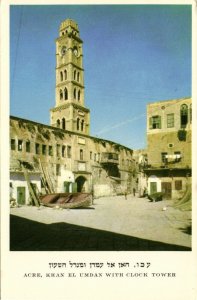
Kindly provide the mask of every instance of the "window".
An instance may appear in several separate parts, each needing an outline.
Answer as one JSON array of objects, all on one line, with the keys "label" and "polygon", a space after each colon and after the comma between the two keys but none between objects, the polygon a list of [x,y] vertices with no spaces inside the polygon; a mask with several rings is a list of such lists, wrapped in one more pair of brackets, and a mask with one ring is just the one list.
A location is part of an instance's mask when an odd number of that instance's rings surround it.
[{"label": "window", "polygon": [[78,102],[80,99],[80,89],[78,92]]},{"label": "window", "polygon": [[64,70],[64,78],[66,81],[67,77],[67,70]]},{"label": "window", "polygon": [[161,116],[153,116],[149,118],[149,128],[152,129],[161,129]]},{"label": "window", "polygon": [[96,161],[96,156],[97,156],[95,152],[94,157],[94,161]]},{"label": "window", "polygon": [[36,154],[40,154],[40,145],[41,144],[37,143],[35,145],[35,152]]},{"label": "window", "polygon": [[174,114],[173,113],[171,114],[167,114],[167,128],[173,128],[174,126]]},{"label": "window", "polygon": [[67,157],[70,158],[71,158],[71,146],[67,146]]},{"label": "window", "polygon": [[175,190],[182,190],[182,180],[175,180]]},{"label": "window", "polygon": [[26,152],[30,153],[30,141],[26,141]]},{"label": "window", "polygon": [[11,150],[16,150],[16,146],[15,139],[11,139]]},{"label": "window", "polygon": [[169,148],[173,148],[174,146],[174,144],[173,143],[169,143],[168,146]]},{"label": "window", "polygon": [[100,160],[100,153],[98,153],[98,163]]},{"label": "window", "polygon": [[184,105],[181,105],[180,114],[181,128],[185,128],[188,122],[188,106],[186,104],[182,104]]},{"label": "window", "polygon": [[66,146],[63,145],[62,148],[62,157],[66,157],[65,156],[66,152],[65,154]]},{"label": "window", "polygon": [[59,157],[60,157],[60,144],[57,144],[56,147],[56,156]]},{"label": "window", "polygon": [[181,152],[180,151],[176,151],[175,153],[174,151],[175,158],[175,162],[180,162],[181,160]]},{"label": "window", "polygon": [[42,155],[46,155],[46,145],[43,144],[42,147]]},{"label": "window", "polygon": [[53,148],[50,144],[49,147],[49,156],[53,156]]},{"label": "window", "polygon": [[60,128],[60,120],[58,118],[57,123],[57,127]]},{"label": "window", "polygon": [[23,141],[22,140],[18,140],[18,151],[22,151],[22,147]]},{"label": "window", "polygon": [[63,72],[61,70],[60,75],[60,80],[63,81]]},{"label": "window", "polygon": [[60,95],[60,100],[64,99],[63,98],[63,93],[61,89],[59,93]]},{"label": "window", "polygon": [[74,70],[74,80],[76,80],[76,70]]},{"label": "window", "polygon": [[84,150],[80,149],[80,160],[83,160],[83,151]]},{"label": "window", "polygon": [[68,98],[68,92],[66,87],[64,90],[64,100],[67,100]]},{"label": "window", "polygon": [[90,160],[92,160],[92,151],[90,151]]},{"label": "window", "polygon": [[78,71],[77,76],[77,80],[79,83],[80,79],[80,73]]},{"label": "window", "polygon": [[63,118],[62,121],[62,129],[66,130],[64,129],[66,129],[66,125],[65,118]]},{"label": "window", "polygon": [[82,120],[81,123],[81,131],[85,130],[84,129],[84,120]]},{"label": "window", "polygon": [[77,120],[77,130],[79,130],[80,119],[78,117]]},{"label": "window", "polygon": [[76,87],[74,90],[74,99],[76,99]]},{"label": "window", "polygon": [[56,164],[56,176],[60,176],[61,174],[61,168],[60,164]]},{"label": "window", "polygon": [[162,152],[161,155],[161,160],[163,163],[167,163],[168,161],[167,157],[166,157],[168,153],[166,152]]}]

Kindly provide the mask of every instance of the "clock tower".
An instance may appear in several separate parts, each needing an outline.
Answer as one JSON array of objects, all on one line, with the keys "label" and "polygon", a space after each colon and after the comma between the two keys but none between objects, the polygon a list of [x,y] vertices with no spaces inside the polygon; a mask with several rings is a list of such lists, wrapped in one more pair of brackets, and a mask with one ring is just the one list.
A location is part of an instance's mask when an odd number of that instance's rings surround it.
[{"label": "clock tower", "polygon": [[72,20],[68,19],[61,23],[59,30],[59,36],[56,40],[56,93],[55,91],[56,99],[55,107],[50,110],[51,116],[51,121],[50,119],[51,126],[74,132],[78,132],[89,136],[90,113],[89,109],[86,108],[84,104],[84,80],[83,57],[82,46],[83,42],[80,37],[77,23]]}]

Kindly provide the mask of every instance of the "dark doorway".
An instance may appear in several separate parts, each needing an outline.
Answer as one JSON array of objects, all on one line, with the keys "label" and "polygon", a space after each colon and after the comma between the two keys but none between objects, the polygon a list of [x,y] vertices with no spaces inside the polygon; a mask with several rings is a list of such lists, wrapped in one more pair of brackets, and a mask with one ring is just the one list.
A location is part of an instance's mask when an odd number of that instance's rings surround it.
[{"label": "dark doorway", "polygon": [[82,176],[80,176],[76,179],[77,187],[77,192],[85,192],[85,186],[86,178]]},{"label": "dark doorway", "polygon": [[163,195],[164,193],[163,198],[166,199],[171,199],[172,193],[172,186],[171,182],[162,182],[161,186],[162,190]]}]

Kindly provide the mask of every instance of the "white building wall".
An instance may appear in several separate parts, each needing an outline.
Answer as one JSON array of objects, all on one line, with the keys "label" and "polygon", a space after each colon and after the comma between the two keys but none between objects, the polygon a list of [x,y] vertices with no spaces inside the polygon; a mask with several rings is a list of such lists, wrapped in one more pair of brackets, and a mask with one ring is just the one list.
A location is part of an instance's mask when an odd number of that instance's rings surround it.
[{"label": "white building wall", "polygon": [[[10,197],[14,198],[17,202],[18,204],[17,197],[17,187],[25,187],[25,204],[29,204],[30,197],[29,192],[28,186],[23,174],[16,173],[12,173],[10,176],[10,183],[12,187],[10,189]],[[38,191],[41,192],[41,184],[40,175],[38,174],[31,174],[30,173],[29,178],[32,184],[36,184]]]},{"label": "white building wall", "polygon": [[161,182],[160,178],[156,177],[158,176],[152,175],[148,178],[148,194],[150,194],[150,188],[151,182],[156,182],[157,184],[157,192],[161,192]]}]

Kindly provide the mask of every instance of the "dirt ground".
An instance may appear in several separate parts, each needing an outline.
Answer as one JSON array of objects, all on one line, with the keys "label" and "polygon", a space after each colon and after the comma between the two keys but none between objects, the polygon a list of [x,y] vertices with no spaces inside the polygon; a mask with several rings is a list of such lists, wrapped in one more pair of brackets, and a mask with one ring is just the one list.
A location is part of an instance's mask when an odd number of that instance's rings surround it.
[{"label": "dirt ground", "polygon": [[56,251],[54,250],[83,251],[89,250],[96,251],[106,251],[110,250],[127,251],[139,250],[148,251],[186,251],[191,250],[191,212],[178,210],[172,207],[172,200],[165,200],[158,202],[151,202],[146,198],[139,198],[128,195],[126,200],[124,196],[95,198],[92,207],[80,209],[67,209],[49,208],[42,206],[40,208],[27,206],[11,209],[10,230],[10,250],[17,251],[34,251]]}]

